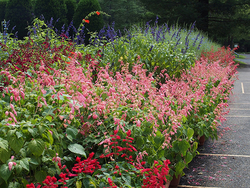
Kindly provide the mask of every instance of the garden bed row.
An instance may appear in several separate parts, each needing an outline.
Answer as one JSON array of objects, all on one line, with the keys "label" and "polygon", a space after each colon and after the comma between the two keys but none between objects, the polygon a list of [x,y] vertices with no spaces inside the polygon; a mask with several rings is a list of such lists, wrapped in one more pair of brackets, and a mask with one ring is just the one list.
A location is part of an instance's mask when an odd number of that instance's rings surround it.
[{"label": "garden bed row", "polygon": [[[2,44],[2,50],[8,54],[0,62],[3,68],[0,73],[1,87],[0,110],[0,187],[59,187],[148,187],[152,188],[167,186],[174,176],[179,177],[183,176],[183,171],[196,155],[199,138],[203,136],[207,138],[217,139],[217,128],[224,119],[225,108],[235,80],[236,68],[231,50],[223,48],[206,52],[197,60],[194,55],[186,55],[182,52],[175,53],[170,43],[165,45],[169,47],[170,60],[165,63],[171,65],[171,70],[155,67],[151,60],[150,71],[145,66],[145,58],[137,54],[134,62],[126,60],[125,56],[118,59],[115,66],[104,62],[99,51],[94,59],[88,50],[76,51],[72,43],[62,38],[58,39],[56,46],[48,37],[36,39],[31,37],[28,41],[21,43],[15,48]],[[192,57],[185,68],[185,59]],[[173,74],[176,65],[178,74]]]}]

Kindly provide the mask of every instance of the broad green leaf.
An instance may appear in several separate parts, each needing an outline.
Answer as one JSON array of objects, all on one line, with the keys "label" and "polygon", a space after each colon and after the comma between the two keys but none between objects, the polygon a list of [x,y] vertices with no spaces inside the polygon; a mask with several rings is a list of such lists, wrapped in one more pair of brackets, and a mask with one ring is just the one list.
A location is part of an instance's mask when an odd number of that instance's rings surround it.
[{"label": "broad green leaf", "polygon": [[50,123],[52,121],[52,117],[50,116],[46,116],[46,119],[49,120]]},{"label": "broad green leaf", "polygon": [[23,135],[22,133],[17,131],[16,134],[16,135],[18,139],[24,136]]},{"label": "broad green leaf", "polygon": [[84,155],[82,156],[86,157],[86,154],[84,149],[83,146],[82,146],[78,144],[70,144],[68,147],[69,150],[74,153]]},{"label": "broad green leaf", "polygon": [[122,178],[126,183],[127,184],[131,185],[131,177],[129,176],[122,176]]},{"label": "broad green leaf", "polygon": [[181,152],[183,156],[185,156],[187,151],[190,147],[190,144],[185,140],[183,140],[178,143],[178,144],[180,151]]},{"label": "broad green leaf", "polygon": [[23,187],[26,187],[27,183],[28,185],[29,183],[26,179],[22,178],[22,181]]},{"label": "broad green leaf", "polygon": [[183,161],[179,161],[176,165],[175,168],[175,175],[177,175],[181,174],[183,170],[185,167],[185,163]]},{"label": "broad green leaf", "polygon": [[19,188],[20,187],[20,183],[16,182],[10,182],[8,186],[8,188]]},{"label": "broad green leaf", "polygon": [[9,140],[10,147],[14,150],[16,154],[19,153],[20,150],[23,146],[24,142],[23,138],[19,138],[19,140],[16,136],[12,136]]},{"label": "broad green leaf", "polygon": [[187,153],[185,157],[185,161],[187,164],[191,162],[193,158],[193,157],[192,153],[188,152]]},{"label": "broad green leaf", "polygon": [[34,137],[36,137],[37,130],[36,132],[36,130],[32,128],[28,128],[29,133]]},{"label": "broad green leaf", "polygon": [[6,184],[7,182],[7,181],[11,174],[13,172],[9,170],[8,165],[4,164],[0,167],[0,177],[5,180]]},{"label": "broad green leaf", "polygon": [[[41,163],[41,158],[40,157],[32,156],[30,159],[30,163],[34,165],[40,165]],[[55,155],[54,154],[54,156],[55,156]]]},{"label": "broad green leaf", "polygon": [[20,164],[22,167],[23,168],[27,170],[28,172],[29,170],[29,158],[24,158],[20,160]]},{"label": "broad green leaf", "polygon": [[52,137],[53,132],[52,131],[52,135],[50,131],[48,131],[47,136],[47,138],[50,144],[52,145],[54,141],[53,136]]},{"label": "broad green leaf", "polygon": [[72,140],[75,139],[78,133],[78,130],[75,128],[67,128],[66,131],[67,136],[66,136],[70,141],[74,141]]},{"label": "broad green leaf", "polygon": [[15,167],[15,170],[17,174],[21,174],[23,169],[21,165],[17,163]]},{"label": "broad green leaf", "polygon": [[179,152],[179,150],[178,141],[174,140],[176,141],[173,141],[172,148],[173,151],[177,153]]},{"label": "broad green leaf", "polygon": [[160,149],[162,150],[158,151],[158,157],[160,160],[163,156],[164,158],[165,150],[164,149]]},{"label": "broad green leaf", "polygon": [[182,117],[182,121],[184,124],[187,120],[187,117],[183,115]]},{"label": "broad green leaf", "polygon": [[42,171],[38,171],[35,173],[35,177],[38,182],[41,183],[46,179],[47,173],[46,172],[41,170]]},{"label": "broad green leaf", "polygon": [[193,137],[194,132],[195,131],[191,128],[188,128],[187,133],[188,138],[191,139],[192,135]]},{"label": "broad green leaf", "polygon": [[81,188],[82,186],[82,185],[81,181],[77,181],[76,184],[76,188]]},{"label": "broad green leaf", "polygon": [[4,163],[9,159],[10,159],[11,154],[10,151],[6,151],[5,149],[0,148],[0,160]]},{"label": "broad green leaf", "polygon": [[4,138],[0,138],[0,148],[2,148],[6,150],[7,152],[8,148],[8,141],[3,139]]},{"label": "broad green leaf", "polygon": [[37,156],[41,156],[45,148],[45,144],[43,140],[39,139],[35,139],[31,141],[30,142],[28,145],[28,147],[33,155]]},{"label": "broad green leaf", "polygon": [[139,137],[137,138],[136,139],[136,148],[140,148],[144,145],[144,141],[143,138]]},{"label": "broad green leaf", "polygon": [[84,186],[84,188],[89,188],[90,187],[90,183],[89,178],[84,178],[82,181],[82,182]]}]

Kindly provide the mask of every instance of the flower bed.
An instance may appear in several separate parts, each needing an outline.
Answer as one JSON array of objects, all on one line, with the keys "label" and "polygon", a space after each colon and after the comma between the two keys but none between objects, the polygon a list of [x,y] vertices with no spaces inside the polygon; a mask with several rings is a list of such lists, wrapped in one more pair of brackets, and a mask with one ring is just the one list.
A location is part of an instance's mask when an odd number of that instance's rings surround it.
[{"label": "flower bed", "polygon": [[[223,48],[206,53],[184,71],[180,71],[178,77],[167,74],[167,70],[163,69],[156,75],[143,67],[142,57],[138,56],[135,63],[126,63],[119,59],[120,66],[117,72],[113,72],[108,64],[104,67],[99,67],[99,62],[94,58],[82,58],[82,53],[73,51],[71,44],[66,41],[51,48],[45,37],[44,45],[25,47],[25,45],[11,51],[15,56],[4,57],[1,61],[5,68],[0,73],[0,79],[3,84],[1,88],[0,107],[0,187],[59,187],[114,187],[161,187],[175,175],[183,175],[183,170],[190,163],[197,153],[198,137],[203,135],[207,138],[217,138],[217,127],[224,118],[224,110],[235,79],[236,68],[231,51]],[[44,54],[40,58],[37,54]],[[30,40],[35,43],[34,39]]]}]

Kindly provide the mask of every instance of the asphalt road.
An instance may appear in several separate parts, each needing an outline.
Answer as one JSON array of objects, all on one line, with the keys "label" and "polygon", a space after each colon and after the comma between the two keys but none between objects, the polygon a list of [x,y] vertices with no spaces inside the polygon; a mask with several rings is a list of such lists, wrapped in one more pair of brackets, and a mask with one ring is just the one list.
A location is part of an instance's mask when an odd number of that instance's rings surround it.
[{"label": "asphalt road", "polygon": [[246,54],[246,59],[240,59],[248,65],[238,68],[238,79],[235,83],[233,93],[230,97],[229,105],[230,111],[227,117],[227,121],[222,124],[218,129],[218,134],[221,138],[217,140],[206,140],[204,146],[200,146],[198,150],[200,154],[196,156],[194,160],[189,164],[189,168],[185,170],[186,175],[181,178],[180,185],[177,187],[194,188],[235,188],[250,188],[250,111],[250,55]]}]

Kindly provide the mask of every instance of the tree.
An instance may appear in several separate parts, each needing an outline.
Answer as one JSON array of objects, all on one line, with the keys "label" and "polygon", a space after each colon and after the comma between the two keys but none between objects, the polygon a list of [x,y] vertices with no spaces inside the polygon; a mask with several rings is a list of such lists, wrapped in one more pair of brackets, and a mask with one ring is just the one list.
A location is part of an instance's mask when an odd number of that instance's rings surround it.
[{"label": "tree", "polygon": [[19,39],[23,39],[24,36],[27,36],[28,29],[27,31],[26,27],[31,23],[32,19],[32,11],[31,13],[32,7],[31,0],[9,0],[6,6],[6,12],[5,16],[6,20],[10,20],[10,27],[9,29],[14,27],[15,25],[15,31],[18,31],[18,37]]},{"label": "tree", "polygon": [[118,29],[122,30],[125,28],[127,28],[132,25],[140,22],[145,20],[146,10],[142,4],[139,0],[126,0],[128,1],[122,0],[99,0],[101,6],[103,11],[110,15],[110,17],[105,17],[104,20],[106,24],[111,25],[114,21],[115,23],[115,27],[116,31]]},{"label": "tree", "polygon": [[36,0],[34,8],[35,16],[37,17],[41,17],[39,16],[43,15],[46,21],[50,21],[52,17],[55,20],[59,19],[57,24],[56,22],[53,23],[57,25],[53,25],[58,29],[62,29],[61,28],[63,25],[68,23],[66,16],[67,12],[67,8],[65,2],[65,0]]},{"label": "tree", "polygon": [[73,18],[76,8],[76,4],[77,6],[76,0],[65,0],[65,3],[67,8],[67,12],[66,16],[68,21],[68,25],[73,19]]},{"label": "tree", "polygon": [[5,18],[5,14],[6,6],[8,1],[6,0],[0,0],[0,21],[3,21]]},{"label": "tree", "polygon": [[226,0],[228,1],[220,0],[211,0],[210,2],[209,17],[209,37],[219,42],[224,45],[229,46],[227,45],[233,46],[234,41],[239,41],[243,39],[248,39],[250,34],[249,30],[250,28],[248,24],[250,20],[250,15],[249,17],[250,9],[250,1],[248,0]]},{"label": "tree", "polygon": [[[78,4],[73,18],[73,22],[76,28],[78,28],[83,19],[90,13],[94,11],[100,11],[101,9],[100,5],[98,1],[99,0],[80,0]],[[85,24],[85,43],[88,43],[90,36],[88,33],[89,32],[99,32],[100,29],[103,28],[104,24],[103,19],[103,17],[104,16],[95,14],[95,15],[92,16],[88,18],[89,21],[90,22]]]}]

